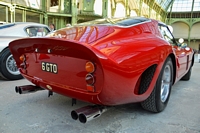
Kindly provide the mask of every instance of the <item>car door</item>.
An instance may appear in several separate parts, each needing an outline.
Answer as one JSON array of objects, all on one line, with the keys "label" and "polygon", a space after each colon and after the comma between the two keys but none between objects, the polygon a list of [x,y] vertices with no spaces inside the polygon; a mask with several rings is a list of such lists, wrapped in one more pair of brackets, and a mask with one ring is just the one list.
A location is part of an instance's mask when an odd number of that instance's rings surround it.
[{"label": "car door", "polygon": [[172,46],[176,57],[177,69],[177,76],[178,78],[183,76],[188,70],[191,64],[192,56],[192,49],[188,47],[183,43],[182,45],[177,43],[176,42],[173,36],[168,27],[169,26],[163,25],[159,25],[159,28],[164,39],[169,42]]}]

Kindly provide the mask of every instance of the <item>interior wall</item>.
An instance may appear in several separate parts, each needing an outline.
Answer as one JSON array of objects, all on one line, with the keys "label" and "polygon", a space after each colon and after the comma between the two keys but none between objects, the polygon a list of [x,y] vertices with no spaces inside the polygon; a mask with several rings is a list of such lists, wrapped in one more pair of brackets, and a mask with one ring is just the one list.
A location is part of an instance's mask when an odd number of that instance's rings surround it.
[{"label": "interior wall", "polygon": [[198,50],[200,50],[200,22],[197,23],[196,23],[192,26],[191,30],[191,34],[190,37],[191,41],[190,46],[195,49]]},{"label": "interior wall", "polygon": [[200,40],[191,40],[190,45],[190,47],[196,50],[199,50],[200,49],[199,44],[200,46]]},{"label": "interior wall", "polygon": [[[188,36],[189,32],[189,25],[185,24],[187,23],[181,22],[176,22],[171,25],[173,28],[173,34],[176,39],[183,38],[187,41],[184,42],[187,43]],[[200,41],[200,22],[199,22],[195,24],[194,24],[191,29],[190,38],[190,42],[189,46],[192,48],[196,50],[200,49],[199,47]]]},{"label": "interior wall", "polygon": [[194,39],[200,39],[200,22],[199,22],[197,23],[196,23],[192,26],[191,31],[191,36],[190,34],[191,37],[189,38]]},{"label": "interior wall", "polygon": [[173,34],[175,38],[181,38],[188,39],[189,29],[189,25],[185,24],[187,23],[181,22],[176,22],[170,25],[173,27]]},{"label": "interior wall", "polygon": [[6,22],[6,6],[4,6],[0,5],[0,14],[1,18],[0,16],[0,22]]}]

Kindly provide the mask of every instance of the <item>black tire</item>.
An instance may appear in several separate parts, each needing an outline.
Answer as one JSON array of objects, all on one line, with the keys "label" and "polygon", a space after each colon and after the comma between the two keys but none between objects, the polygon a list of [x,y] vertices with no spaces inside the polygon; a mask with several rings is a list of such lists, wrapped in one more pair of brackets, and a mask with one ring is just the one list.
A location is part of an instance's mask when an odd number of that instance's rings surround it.
[{"label": "black tire", "polygon": [[15,64],[14,58],[12,56],[8,48],[4,50],[3,50],[0,56],[0,76],[5,79],[10,80],[16,80],[21,79],[23,78],[18,70],[17,66]]},{"label": "black tire", "polygon": [[182,80],[189,81],[191,76],[192,68],[192,66],[191,66],[187,73],[180,79]]},{"label": "black tire", "polygon": [[[168,101],[170,97],[171,90],[173,79],[173,66],[172,61],[170,57],[168,57],[165,62],[160,73],[153,90],[149,97],[145,100],[146,101],[141,102],[141,106],[146,110],[153,112],[160,112],[164,110],[167,105]],[[143,91],[142,89],[141,91]]]}]

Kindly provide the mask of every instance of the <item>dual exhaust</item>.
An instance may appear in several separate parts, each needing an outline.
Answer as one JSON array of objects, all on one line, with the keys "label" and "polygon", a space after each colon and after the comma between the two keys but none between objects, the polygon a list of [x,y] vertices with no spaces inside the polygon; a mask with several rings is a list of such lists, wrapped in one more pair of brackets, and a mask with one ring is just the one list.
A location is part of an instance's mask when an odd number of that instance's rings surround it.
[{"label": "dual exhaust", "polygon": [[26,85],[24,86],[16,86],[15,89],[16,93],[22,94],[33,93],[40,90],[44,90],[44,89],[37,86],[31,85]]},{"label": "dual exhaust", "polygon": [[85,123],[99,117],[100,115],[101,117],[101,114],[107,111],[107,108],[105,106],[93,105],[90,105],[83,107],[72,111],[71,114],[72,119],[77,120],[78,118],[81,123]]},{"label": "dual exhaust", "polygon": [[[102,114],[107,111],[107,107],[106,106],[96,105],[89,105],[84,107],[71,111],[71,115],[72,119],[77,120],[78,118],[81,123],[85,123],[101,116],[101,114]],[[26,85],[24,86],[16,86],[15,89],[16,93],[22,94],[33,93],[40,90],[45,90],[42,88],[37,86],[31,85]]]}]

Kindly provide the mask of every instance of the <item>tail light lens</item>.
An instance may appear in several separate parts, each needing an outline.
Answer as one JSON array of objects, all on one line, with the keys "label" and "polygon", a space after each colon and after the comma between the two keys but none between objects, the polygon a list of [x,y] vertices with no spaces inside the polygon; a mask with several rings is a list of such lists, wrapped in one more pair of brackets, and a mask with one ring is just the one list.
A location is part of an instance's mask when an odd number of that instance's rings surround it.
[{"label": "tail light lens", "polygon": [[21,62],[24,62],[26,60],[26,56],[25,55],[21,55],[19,58]]},{"label": "tail light lens", "polygon": [[91,62],[87,62],[85,66],[86,71],[89,73],[93,73],[95,70],[95,65]]},{"label": "tail light lens", "polygon": [[24,54],[19,57],[19,58],[21,62],[20,67],[24,69],[26,69],[27,66],[26,61],[26,56]]},{"label": "tail light lens", "polygon": [[93,85],[95,83],[95,79],[93,75],[91,74],[87,74],[85,78],[87,84],[89,85]]},{"label": "tail light lens", "polygon": [[85,67],[86,72],[87,72],[89,73],[85,76],[85,80],[87,84],[87,90],[90,92],[95,92],[95,88],[94,83],[95,85],[95,80],[96,80],[94,76],[95,68],[94,62],[93,64],[91,61],[87,61],[89,62],[86,62]]},{"label": "tail light lens", "polygon": [[90,85],[87,85],[87,90],[91,92],[95,92],[95,87]]}]

